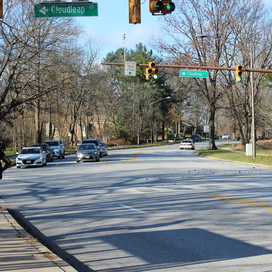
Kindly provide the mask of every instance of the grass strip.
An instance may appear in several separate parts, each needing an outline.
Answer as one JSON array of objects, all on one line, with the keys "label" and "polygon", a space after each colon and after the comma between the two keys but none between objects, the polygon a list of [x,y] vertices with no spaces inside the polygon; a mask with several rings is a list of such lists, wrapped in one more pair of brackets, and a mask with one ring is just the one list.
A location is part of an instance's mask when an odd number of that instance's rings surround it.
[{"label": "grass strip", "polygon": [[[234,152],[234,150],[223,149],[226,148],[231,148],[231,145],[225,145],[221,146],[218,146],[218,150],[209,150],[205,148],[197,149],[195,153],[202,156],[213,157],[213,158],[226,160],[244,163],[260,164],[261,165],[272,166],[272,156],[264,156],[260,154],[257,154],[255,159],[251,156],[247,156],[245,155],[247,154],[243,153]],[[261,150],[259,150],[259,153],[261,153]]]}]

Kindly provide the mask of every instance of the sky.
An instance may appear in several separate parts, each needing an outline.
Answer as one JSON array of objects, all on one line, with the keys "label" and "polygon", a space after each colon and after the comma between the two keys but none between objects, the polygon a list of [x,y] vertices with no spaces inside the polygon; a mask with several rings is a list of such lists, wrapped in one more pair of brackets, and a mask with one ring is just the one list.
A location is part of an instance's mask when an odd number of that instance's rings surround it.
[{"label": "sky", "polygon": [[[76,20],[83,25],[86,32],[86,38],[90,37],[98,41],[102,45],[103,49],[100,55],[101,59],[105,57],[107,53],[114,51],[125,46],[126,49],[135,49],[135,45],[141,42],[149,49],[151,49],[151,36],[159,36],[159,30],[158,17],[162,16],[152,16],[148,9],[149,0],[142,0],[141,5],[141,24],[129,24],[128,0],[98,0],[92,2],[98,3],[98,16],[84,17],[76,17]],[[125,35],[125,41],[124,38],[124,33]]]},{"label": "sky", "polygon": [[[95,0],[92,2],[98,3],[98,16],[84,17],[75,17],[78,22],[83,25],[86,33],[86,39],[90,38],[102,46],[102,49],[99,56],[102,60],[106,55],[108,53],[124,47],[127,49],[135,49],[135,45],[141,42],[148,49],[152,49],[152,43],[151,38],[160,36],[160,27],[159,18],[163,16],[153,16],[149,11],[149,0],[141,0],[141,24],[129,24],[128,0]],[[263,0],[264,3],[272,7],[272,0]],[[166,16],[171,16],[171,14],[167,14]],[[125,35],[125,41],[124,38],[124,33]],[[175,0],[173,0],[174,4]]]}]

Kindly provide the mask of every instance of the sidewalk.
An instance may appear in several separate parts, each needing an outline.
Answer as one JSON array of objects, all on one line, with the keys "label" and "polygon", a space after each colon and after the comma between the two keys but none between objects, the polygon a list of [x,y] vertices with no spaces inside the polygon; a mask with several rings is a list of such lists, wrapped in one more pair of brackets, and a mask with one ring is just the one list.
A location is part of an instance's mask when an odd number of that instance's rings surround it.
[{"label": "sidewalk", "polygon": [[3,207],[0,206],[0,271],[25,272],[76,272],[76,270],[63,260],[57,256],[47,248],[41,244],[24,230]]}]

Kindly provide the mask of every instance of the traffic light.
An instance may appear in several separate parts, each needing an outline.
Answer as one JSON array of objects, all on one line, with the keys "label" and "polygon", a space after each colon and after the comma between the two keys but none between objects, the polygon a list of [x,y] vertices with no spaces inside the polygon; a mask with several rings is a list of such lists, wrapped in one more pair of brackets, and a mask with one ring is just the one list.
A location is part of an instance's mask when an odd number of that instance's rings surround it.
[{"label": "traffic light", "polygon": [[236,82],[241,82],[242,80],[242,66],[240,65],[236,65]]},{"label": "traffic light", "polygon": [[149,0],[149,12],[154,13],[160,13],[162,11],[163,7],[163,3],[162,1],[154,0]]},{"label": "traffic light", "polygon": [[128,0],[129,2],[129,23],[138,24],[136,23],[141,23],[141,5],[140,0]]},{"label": "traffic light", "polygon": [[154,80],[158,79],[158,72],[159,72],[157,68],[154,66],[156,65],[155,62],[149,62],[148,68],[146,68],[146,80]]},{"label": "traffic light", "polygon": [[164,3],[163,4],[162,14],[171,14],[171,11],[172,13],[175,9],[175,4],[171,1],[173,0],[160,0]]}]

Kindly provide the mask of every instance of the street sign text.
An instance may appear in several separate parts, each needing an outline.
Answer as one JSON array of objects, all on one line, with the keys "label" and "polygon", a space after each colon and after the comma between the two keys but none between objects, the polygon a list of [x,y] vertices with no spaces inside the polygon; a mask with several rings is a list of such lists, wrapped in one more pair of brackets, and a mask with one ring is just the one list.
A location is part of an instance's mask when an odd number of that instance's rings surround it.
[{"label": "street sign text", "polygon": [[208,78],[208,72],[204,71],[186,70],[180,70],[179,76],[182,77],[188,77],[203,78]]},{"label": "street sign text", "polygon": [[35,17],[67,17],[88,16],[98,16],[98,8],[97,3],[83,4],[76,4],[72,3],[67,5],[59,4],[52,4],[48,5],[37,4],[34,6],[35,12]]}]

